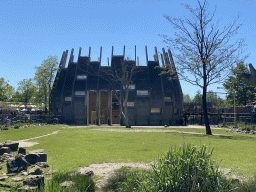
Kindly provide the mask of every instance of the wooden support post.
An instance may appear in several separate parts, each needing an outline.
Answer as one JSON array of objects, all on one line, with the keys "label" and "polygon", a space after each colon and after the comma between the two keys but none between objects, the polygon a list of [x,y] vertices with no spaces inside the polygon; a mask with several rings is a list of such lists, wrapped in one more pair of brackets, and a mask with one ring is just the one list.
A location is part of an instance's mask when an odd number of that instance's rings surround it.
[{"label": "wooden support post", "polygon": [[89,120],[90,116],[89,111],[89,90],[87,90],[87,125],[89,125]]},{"label": "wooden support post", "polygon": [[112,46],[112,50],[111,59],[111,66],[112,64],[112,60],[113,56],[114,46]]},{"label": "wooden support post", "polygon": [[102,53],[102,45],[100,48],[100,65],[101,67],[101,63]]},{"label": "wooden support post", "polygon": [[82,48],[80,46],[79,51],[79,58],[81,55],[81,50]]},{"label": "wooden support post", "polygon": [[89,47],[89,57],[90,59],[91,51],[91,47]]},{"label": "wooden support post", "polygon": [[123,58],[125,58],[125,47],[124,45],[123,54]]},{"label": "wooden support post", "polygon": [[101,90],[96,91],[98,92],[98,96],[97,101],[98,99],[98,104],[97,111],[98,109],[97,114],[97,125],[100,125],[101,124],[100,119],[101,116],[100,111],[101,113],[100,109],[101,105],[100,107],[101,95]]},{"label": "wooden support post", "polygon": [[162,66],[163,67],[165,67],[164,58],[163,60],[163,55],[161,53]]},{"label": "wooden support post", "polygon": [[135,67],[136,65],[136,44],[135,46]]},{"label": "wooden support post", "polygon": [[146,58],[146,63],[148,67],[148,59],[147,46],[145,46]]},{"label": "wooden support post", "polygon": [[155,61],[159,61],[157,50],[157,47],[155,47],[155,56],[154,57]]},{"label": "wooden support post", "polygon": [[69,61],[69,64],[72,62],[74,49],[72,48]]},{"label": "wooden support post", "polygon": [[109,90],[109,98],[108,96],[109,100],[109,104],[108,106],[109,112],[109,125],[112,125],[112,90]]}]

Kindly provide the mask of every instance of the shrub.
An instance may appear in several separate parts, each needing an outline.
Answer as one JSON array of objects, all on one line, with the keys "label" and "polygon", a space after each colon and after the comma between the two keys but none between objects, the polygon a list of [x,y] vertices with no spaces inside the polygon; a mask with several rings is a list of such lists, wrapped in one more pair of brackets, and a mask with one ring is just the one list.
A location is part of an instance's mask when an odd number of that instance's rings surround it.
[{"label": "shrub", "polygon": [[121,168],[114,171],[114,173],[107,181],[107,182],[103,188],[102,186],[102,190],[105,192],[110,191],[122,192],[139,191],[140,186],[139,184],[142,178],[142,174],[147,172],[146,170],[138,168],[134,169],[133,169],[130,167],[125,167],[125,166]]},{"label": "shrub", "polygon": [[142,191],[206,191],[222,191],[230,188],[231,184],[231,181],[225,183],[224,179],[215,162],[210,159],[213,149],[210,153],[206,151],[206,146],[204,145],[200,148],[194,147],[189,144],[185,144],[180,147],[176,147],[172,150],[169,150],[166,155],[159,159],[158,162],[153,165],[153,170],[152,174],[146,175],[143,182],[141,183]]},{"label": "shrub", "polygon": [[8,127],[2,127],[1,130],[8,130]]},{"label": "shrub", "polygon": [[70,181],[74,182],[74,185],[69,187],[68,191],[81,191],[94,192],[95,190],[95,184],[92,179],[87,177],[88,176],[76,174],[71,174],[67,172],[59,172],[54,174],[53,175],[52,180],[53,186],[55,182],[56,183],[60,184],[64,182],[65,181]]},{"label": "shrub", "polygon": [[242,131],[245,130],[249,131],[254,130],[255,130],[256,126],[253,124],[249,124],[245,125],[240,128]]},{"label": "shrub", "polygon": [[19,129],[20,126],[19,125],[15,125],[14,128],[15,129]]}]

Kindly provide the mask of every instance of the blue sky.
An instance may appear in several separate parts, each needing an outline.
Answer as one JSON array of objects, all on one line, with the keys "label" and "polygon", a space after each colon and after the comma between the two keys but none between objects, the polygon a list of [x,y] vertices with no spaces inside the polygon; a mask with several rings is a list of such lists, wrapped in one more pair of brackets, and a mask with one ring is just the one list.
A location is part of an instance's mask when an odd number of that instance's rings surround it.
[{"label": "blue sky", "polygon": [[[82,56],[87,56],[91,46],[91,61],[97,60],[100,55],[100,46],[102,46],[102,65],[107,65],[107,57],[111,57],[112,46],[114,46],[114,55],[122,55],[124,44],[126,47],[125,55],[133,59],[135,55],[134,49],[135,45],[137,50],[136,54],[139,58],[140,65],[146,65],[145,45],[147,47],[149,60],[153,60],[154,48],[157,45],[158,51],[168,46],[158,34],[167,35],[174,38],[174,30],[167,19],[162,16],[165,14],[171,17],[188,17],[189,13],[181,3],[185,4],[189,4],[193,7],[197,6],[197,0],[180,1],[176,0],[98,0],[92,1],[74,0],[70,1],[64,0],[0,0],[0,77],[4,77],[13,86],[17,88],[19,80],[34,78],[35,66],[40,66],[42,62],[50,56],[57,56],[60,62],[63,51],[69,50],[69,55],[73,47],[76,62],[79,50],[82,46]],[[217,8],[215,15],[216,20],[220,20],[221,26],[230,24],[237,15],[241,15],[238,21],[242,25],[234,39],[244,38],[247,45],[246,52],[249,56],[244,63],[252,63],[256,68],[256,2],[253,0],[209,0],[209,11],[214,11],[216,4]],[[200,88],[191,85],[181,80],[182,92],[193,97]],[[223,86],[220,84],[214,84],[207,89],[220,92],[217,88]]]}]

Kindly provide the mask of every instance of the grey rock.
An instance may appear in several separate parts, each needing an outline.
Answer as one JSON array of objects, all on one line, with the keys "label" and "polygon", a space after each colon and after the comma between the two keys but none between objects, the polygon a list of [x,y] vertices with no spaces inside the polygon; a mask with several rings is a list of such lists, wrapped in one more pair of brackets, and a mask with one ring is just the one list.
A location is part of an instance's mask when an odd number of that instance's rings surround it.
[{"label": "grey rock", "polygon": [[37,162],[36,164],[31,167],[37,166],[42,168],[46,168],[50,166],[45,162]]},{"label": "grey rock", "polygon": [[38,189],[38,186],[30,186],[26,185],[20,188],[18,188],[18,191],[33,191]]},{"label": "grey rock", "polygon": [[15,160],[16,159],[20,157],[24,157],[26,156],[20,153],[19,153],[15,156]]},{"label": "grey rock", "polygon": [[94,172],[92,171],[88,171],[90,172],[86,172],[84,175],[90,178],[94,176]]},{"label": "grey rock", "polygon": [[70,186],[74,184],[74,182],[70,181],[66,181],[60,184],[60,185],[62,188],[63,189]]},{"label": "grey rock", "polygon": [[9,160],[7,163],[7,172],[10,173],[18,173],[22,171],[23,170],[27,170],[27,167],[29,164],[25,159],[24,157],[19,157],[14,160]]},{"label": "grey rock", "polygon": [[35,186],[39,186],[39,187],[44,184],[44,176],[42,175],[29,175],[23,182],[24,185]]},{"label": "grey rock", "polygon": [[4,148],[5,147],[9,147],[11,150],[12,151],[17,151],[18,149],[19,142],[9,140],[3,143]]},{"label": "grey rock", "polygon": [[29,174],[25,171],[22,171],[21,174],[23,176],[27,176]]},{"label": "grey rock", "polygon": [[10,177],[7,176],[2,176],[4,177],[0,177],[0,181],[4,181]]},{"label": "grey rock", "polygon": [[50,170],[46,173],[49,174],[53,174],[57,172],[56,170]]},{"label": "grey rock", "polygon": [[36,150],[30,151],[28,155],[27,154],[25,158],[30,164],[34,164],[38,162],[46,162],[47,160],[47,155],[45,154],[43,149],[38,149],[40,150]]},{"label": "grey rock", "polygon": [[36,166],[30,169],[28,174],[31,175],[39,175],[43,174],[43,171],[40,167]]},{"label": "grey rock", "polygon": [[12,160],[13,158],[12,159],[12,154],[10,153],[11,154],[5,153],[4,153],[1,158],[3,159],[1,160]]},{"label": "grey rock", "polygon": [[20,177],[17,177],[10,179],[14,182],[19,182],[24,180]]},{"label": "grey rock", "polygon": [[1,147],[0,150],[0,155],[4,155],[2,154],[7,153],[9,154],[11,151],[9,147]]},{"label": "grey rock", "polygon": [[19,155],[20,154],[26,155],[26,150],[27,149],[20,147],[18,151]]}]

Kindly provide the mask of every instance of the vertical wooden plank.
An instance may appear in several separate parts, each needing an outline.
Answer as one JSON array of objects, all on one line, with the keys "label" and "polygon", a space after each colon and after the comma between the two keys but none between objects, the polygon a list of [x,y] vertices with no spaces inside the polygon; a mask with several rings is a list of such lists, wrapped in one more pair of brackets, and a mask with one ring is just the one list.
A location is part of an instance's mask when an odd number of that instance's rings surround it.
[{"label": "vertical wooden plank", "polygon": [[102,45],[100,48],[100,65],[101,67],[101,63],[102,53]]},{"label": "vertical wooden plank", "polygon": [[164,58],[163,60],[163,55],[161,53],[162,66],[163,67],[165,67]]},{"label": "vertical wooden plank", "polygon": [[89,90],[87,90],[87,125],[89,125],[89,120],[90,116],[89,111]]},{"label": "vertical wooden plank", "polygon": [[155,61],[159,61],[157,50],[157,47],[155,47],[155,57],[154,55]]},{"label": "vertical wooden plank", "polygon": [[80,46],[79,51],[79,58],[81,55],[81,50],[82,48]]},{"label": "vertical wooden plank", "polygon": [[109,112],[110,116],[110,125],[112,125],[112,90],[110,90],[110,97],[108,98],[110,98],[109,102],[110,108],[110,114]]},{"label": "vertical wooden plank", "polygon": [[97,88],[96,95],[96,125],[100,125],[98,124],[99,122],[99,91]]},{"label": "vertical wooden plank", "polygon": [[135,67],[136,65],[136,44],[135,46]]},{"label": "vertical wooden plank", "polygon": [[124,45],[123,54],[123,58],[125,58],[125,47]]},{"label": "vertical wooden plank", "polygon": [[145,46],[146,58],[146,63],[148,67],[148,59],[147,46]]},{"label": "vertical wooden plank", "polygon": [[99,90],[98,98],[99,96],[98,103],[98,114],[97,112],[98,116],[97,114],[98,121],[98,125],[102,124],[101,123],[100,118],[101,120],[100,116],[101,118],[101,109],[100,111],[101,105],[100,106],[101,96],[101,90]]}]

